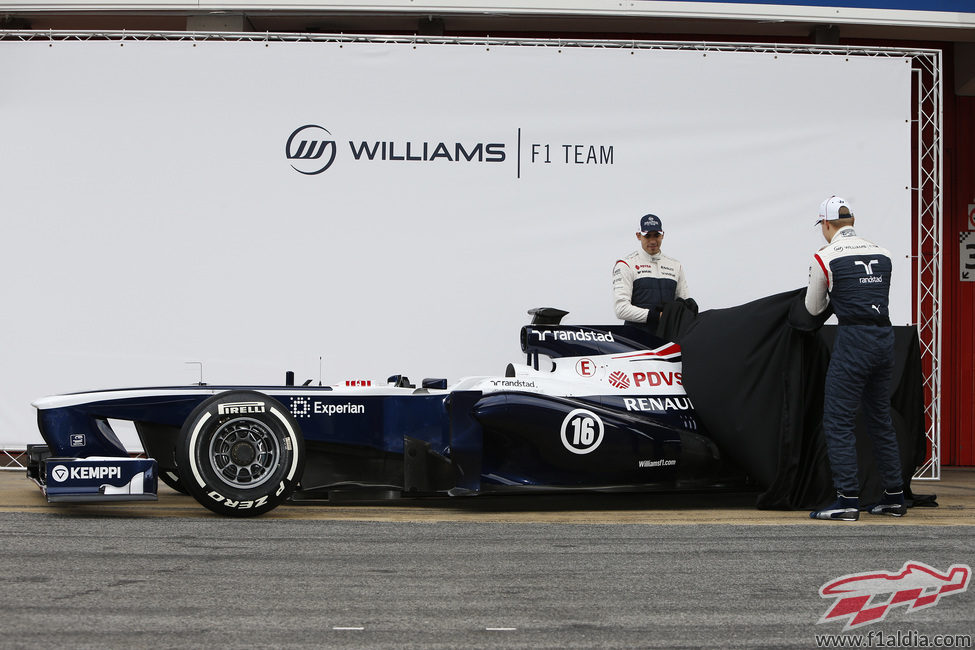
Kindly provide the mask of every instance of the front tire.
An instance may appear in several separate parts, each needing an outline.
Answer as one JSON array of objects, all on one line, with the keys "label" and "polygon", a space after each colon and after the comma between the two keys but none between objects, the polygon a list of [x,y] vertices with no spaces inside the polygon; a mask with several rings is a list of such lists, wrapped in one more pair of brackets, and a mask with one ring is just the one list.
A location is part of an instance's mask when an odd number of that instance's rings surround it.
[{"label": "front tire", "polygon": [[182,426],[176,445],[176,458],[181,485],[202,505],[219,514],[238,517],[256,516],[271,510],[288,498],[294,491],[302,474],[304,462],[304,445],[299,426],[291,415],[277,400],[255,391],[229,391],[211,397],[194,409]]},{"label": "front tire", "polygon": [[184,487],[178,474],[175,469],[164,469],[160,468],[158,474],[159,479],[166,485],[172,489],[184,495],[190,495],[189,491]]}]

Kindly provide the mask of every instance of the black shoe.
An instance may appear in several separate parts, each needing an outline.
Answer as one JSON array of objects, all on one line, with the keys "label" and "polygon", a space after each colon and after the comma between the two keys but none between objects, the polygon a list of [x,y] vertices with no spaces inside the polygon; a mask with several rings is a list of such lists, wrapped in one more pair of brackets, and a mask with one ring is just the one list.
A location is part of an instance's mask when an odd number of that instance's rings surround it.
[{"label": "black shoe", "polygon": [[865,508],[870,514],[879,515],[886,515],[898,517],[904,516],[907,512],[903,491],[893,492],[889,492],[885,490],[883,497],[879,503],[868,506]]},{"label": "black shoe", "polygon": [[836,501],[832,504],[823,509],[817,510],[810,513],[810,518],[815,519],[845,521],[855,521],[859,519],[859,500],[857,496],[849,497],[838,493]]}]

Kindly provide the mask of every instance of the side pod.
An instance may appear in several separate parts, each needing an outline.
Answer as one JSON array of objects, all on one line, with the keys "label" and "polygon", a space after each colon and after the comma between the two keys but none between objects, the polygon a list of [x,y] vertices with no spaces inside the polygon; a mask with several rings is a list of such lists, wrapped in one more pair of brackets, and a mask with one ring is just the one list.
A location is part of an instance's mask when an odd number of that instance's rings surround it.
[{"label": "side pod", "polygon": [[489,394],[477,402],[472,413],[483,429],[483,478],[500,485],[596,488],[635,484],[641,485],[671,483],[676,480],[681,452],[680,431],[645,418],[613,411],[584,400],[516,392]]}]

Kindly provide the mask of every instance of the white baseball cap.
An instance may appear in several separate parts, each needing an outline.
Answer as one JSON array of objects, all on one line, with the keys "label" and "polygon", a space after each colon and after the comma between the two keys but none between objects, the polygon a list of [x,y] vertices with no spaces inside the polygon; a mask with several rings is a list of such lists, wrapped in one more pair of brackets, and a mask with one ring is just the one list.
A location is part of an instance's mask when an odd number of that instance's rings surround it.
[{"label": "white baseball cap", "polygon": [[[823,220],[827,221],[853,217],[852,208],[846,200],[840,197],[833,195],[821,203],[819,210],[819,218],[815,225],[819,225]],[[840,214],[840,208],[847,208],[848,214]]]}]

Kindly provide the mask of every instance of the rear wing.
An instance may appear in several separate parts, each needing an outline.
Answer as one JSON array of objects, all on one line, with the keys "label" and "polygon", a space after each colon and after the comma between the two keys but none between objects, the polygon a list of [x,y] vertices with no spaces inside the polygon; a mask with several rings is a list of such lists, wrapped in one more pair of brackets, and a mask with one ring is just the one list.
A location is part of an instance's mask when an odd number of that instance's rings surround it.
[{"label": "rear wing", "polygon": [[532,323],[521,328],[520,336],[521,350],[528,355],[528,364],[535,366],[539,353],[553,358],[618,354],[659,348],[668,342],[639,327],[628,325],[562,325],[561,320],[569,312],[553,308],[536,308],[528,311],[533,317]]}]

